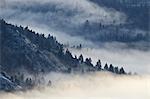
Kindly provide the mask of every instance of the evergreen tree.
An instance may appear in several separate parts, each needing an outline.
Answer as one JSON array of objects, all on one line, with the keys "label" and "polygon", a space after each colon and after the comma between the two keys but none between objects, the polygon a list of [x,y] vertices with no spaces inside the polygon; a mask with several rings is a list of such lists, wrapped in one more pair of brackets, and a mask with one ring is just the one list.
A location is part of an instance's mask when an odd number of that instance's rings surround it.
[{"label": "evergreen tree", "polygon": [[93,66],[92,61],[92,59],[90,58],[86,58],[85,63],[90,66]]},{"label": "evergreen tree", "polygon": [[73,59],[71,52],[67,49],[66,51],[66,55],[67,59]]},{"label": "evergreen tree", "polygon": [[81,54],[78,59],[79,61],[79,63],[83,63],[84,59],[83,60],[83,55]]},{"label": "evergreen tree", "polygon": [[79,46],[80,50],[82,48],[82,44],[80,44]]},{"label": "evergreen tree", "polygon": [[114,73],[114,68],[112,64],[110,64],[109,71]]},{"label": "evergreen tree", "polygon": [[28,30],[28,26],[27,27],[26,25],[25,30]]},{"label": "evergreen tree", "polygon": [[120,74],[119,73],[118,67],[115,67],[114,70],[116,74]]},{"label": "evergreen tree", "polygon": [[108,70],[108,67],[107,62],[104,67],[104,70]]},{"label": "evergreen tree", "polygon": [[31,78],[27,78],[25,82],[27,87],[30,88],[32,87],[33,83]]},{"label": "evergreen tree", "polygon": [[101,61],[99,59],[98,62],[97,62],[95,67],[96,67],[97,70],[101,70]]},{"label": "evergreen tree", "polygon": [[125,72],[123,67],[122,66],[119,72],[121,74],[126,74],[126,72]]},{"label": "evergreen tree", "polygon": [[[76,47],[78,49],[82,49],[82,45],[80,44],[77,46]],[[75,46],[72,47],[74,48]]]},{"label": "evergreen tree", "polygon": [[52,35],[48,34],[48,39],[52,37],[50,36]]}]

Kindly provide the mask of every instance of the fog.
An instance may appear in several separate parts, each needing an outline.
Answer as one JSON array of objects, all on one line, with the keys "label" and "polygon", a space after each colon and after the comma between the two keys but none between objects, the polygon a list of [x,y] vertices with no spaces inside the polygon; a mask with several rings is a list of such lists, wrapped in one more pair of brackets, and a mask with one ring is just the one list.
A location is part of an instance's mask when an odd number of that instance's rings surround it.
[{"label": "fog", "polygon": [[67,75],[69,74],[52,73],[46,76],[47,79],[51,79],[52,81],[52,86],[50,87],[44,87],[40,89],[38,88],[25,92],[5,93],[0,93],[1,99],[149,99],[150,97],[150,77],[148,76],[119,76],[103,72],[99,73],[98,71],[97,73],[81,74],[73,74]]},{"label": "fog", "polygon": [[[118,43],[114,42],[110,43],[107,43],[100,45],[99,46],[90,41],[89,41],[78,36],[71,36],[64,32],[56,31],[52,29],[49,29],[45,26],[35,28],[37,27],[34,27],[30,26],[30,27],[32,30],[36,30],[36,32],[48,34],[49,33],[57,38],[57,40],[61,43],[65,44],[69,44],[70,46],[82,44],[83,48],[80,50],[72,48],[69,48],[69,49],[72,53],[73,57],[75,55],[79,56],[81,53],[86,58],[87,56],[87,58],[91,57],[92,59],[93,64],[96,64],[97,60],[100,59],[101,59],[102,63],[103,66],[105,63],[112,64],[119,67],[124,67],[127,72],[130,72],[135,73],[135,72],[139,74],[150,74],[150,63],[149,59],[150,55],[150,50],[147,51],[143,50],[128,48],[126,44],[122,43]],[[141,48],[144,48],[144,44],[141,44]],[[50,31],[52,32],[49,32]]]},{"label": "fog", "polygon": [[[39,23],[43,21],[48,25],[53,24],[53,25],[57,23],[58,24],[57,22],[63,22],[63,24],[68,23],[68,22],[73,25],[73,24],[80,25],[78,24],[86,21],[87,19],[92,22],[101,22],[105,24],[109,24],[114,21],[117,23],[115,24],[121,23],[125,21],[125,16],[123,13],[113,10],[115,9],[110,9],[98,6],[98,5],[88,0],[43,0],[41,3],[41,0],[0,0],[2,1],[1,8],[2,9],[0,13],[1,17],[5,18],[9,20],[26,20],[35,21]],[[25,16],[30,15],[27,17]],[[55,19],[55,20],[52,19],[56,18]],[[42,15],[44,14],[45,16]],[[51,22],[48,21],[53,21]],[[40,10],[39,8],[40,6]]]},{"label": "fog", "polygon": [[94,48],[83,48],[82,50],[74,49],[70,48],[70,50],[73,54],[74,55],[80,56],[78,55],[83,54],[84,57],[87,58],[91,57],[94,64],[96,64],[97,60],[100,59],[101,59],[103,67],[106,64],[104,63],[113,64],[115,66],[124,67],[127,72],[131,72],[133,73],[135,72],[139,74],[150,74],[150,60],[149,62],[150,51],[143,51],[132,49],[123,49],[116,47],[118,48],[96,48],[92,47]]},{"label": "fog", "polygon": [[[90,47],[93,44],[87,40],[86,35],[82,36],[77,33],[82,30],[80,30],[83,24],[87,20],[89,20],[91,24],[92,23],[112,24],[113,21],[113,25],[122,23],[126,23],[127,19],[127,16],[122,12],[117,11],[117,10],[99,6],[99,5],[88,0],[42,0],[42,3],[41,0],[0,0],[0,18],[4,18],[7,22],[14,24],[25,26],[28,26],[33,30],[37,32],[43,33],[47,35],[49,33],[57,37],[60,42],[65,43],[70,42],[71,44],[73,43],[77,43],[86,42],[86,45],[90,43]],[[137,29],[134,33],[144,33],[146,32]],[[76,37],[71,36],[76,34]],[[71,40],[72,42],[69,41]],[[145,45],[141,46],[142,47]]]},{"label": "fog", "polygon": [[54,34],[61,33],[61,34],[65,33],[70,35],[71,34],[77,35],[76,31],[78,31],[86,20],[88,20],[92,23],[96,23],[109,24],[116,24],[125,23],[126,21],[126,16],[124,13],[117,11],[116,10],[103,7],[100,6],[95,3],[91,2],[88,0],[42,0],[42,3],[41,0],[0,0],[0,18],[4,18],[7,22],[9,22],[13,24],[28,26],[39,28],[45,26],[49,32],[52,32],[52,29],[57,32]]},{"label": "fog", "polygon": [[[90,41],[84,39],[79,36],[70,36],[68,31],[65,31],[69,28],[73,29],[80,25],[88,19],[92,22],[101,22],[104,24],[110,24],[115,21],[115,24],[123,23],[126,21],[126,17],[123,13],[113,10],[115,9],[110,9],[103,7],[101,7],[94,3],[87,0],[41,0],[24,0],[0,0],[0,18],[4,18],[7,21],[13,24],[21,25],[25,26],[29,26],[29,28],[37,32],[42,33],[46,35],[50,34],[56,37],[58,41],[64,44],[68,44],[73,45],[83,44],[83,48],[80,50],[69,48],[69,49],[73,54],[78,56],[82,53],[84,57],[91,57],[94,65],[98,59],[101,59],[103,65],[106,63],[116,66],[120,67],[124,67],[127,72],[138,73],[138,75],[130,76],[119,76],[103,72],[98,73],[98,72],[94,73],[84,74],[69,74],[71,75],[56,73],[52,73],[45,75],[46,79],[52,81],[52,86],[50,87],[44,86],[40,86],[43,88],[35,88],[32,90],[25,92],[20,92],[8,93],[0,92],[0,99],[150,99],[150,60],[149,62],[150,55],[150,51],[142,51],[134,49],[126,49],[122,46],[127,46],[123,44],[112,43],[114,45],[108,44],[104,45],[105,47],[98,46]],[[53,6],[53,7],[59,11],[57,13],[52,11]],[[40,9],[43,8],[43,10]]]}]

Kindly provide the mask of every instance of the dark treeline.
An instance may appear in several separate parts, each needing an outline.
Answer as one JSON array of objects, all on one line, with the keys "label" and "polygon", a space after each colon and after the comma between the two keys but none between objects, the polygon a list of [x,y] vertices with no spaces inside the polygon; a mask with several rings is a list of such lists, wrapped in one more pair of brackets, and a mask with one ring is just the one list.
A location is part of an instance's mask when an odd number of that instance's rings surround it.
[{"label": "dark treeline", "polygon": [[[82,29],[81,30],[83,31],[80,31],[82,36],[85,36],[86,34],[86,38],[90,39],[94,42],[110,42],[114,41],[128,43],[138,42],[141,41],[150,42],[150,35],[148,31],[142,31],[141,29],[141,31],[136,28],[135,28],[133,24],[124,24],[112,25],[116,23],[115,22],[109,25],[105,25],[101,23],[93,23],[88,20],[87,19],[83,25]],[[93,33],[95,34],[91,36],[91,33]]]},{"label": "dark treeline", "polygon": [[124,13],[128,16],[128,22],[131,23],[132,26],[142,29],[147,30],[149,30],[149,15],[150,1],[148,0],[89,0],[97,3],[101,6],[107,7],[110,8],[114,8],[114,9]]},{"label": "dark treeline", "polygon": [[[106,71],[117,74],[122,75],[127,74],[123,67],[120,68],[112,65],[111,63],[108,67],[107,62],[103,67],[100,60],[97,61],[96,65],[92,65],[92,59],[90,58],[84,58],[82,54],[78,57],[77,56],[73,56],[71,52],[68,49],[64,50],[63,44],[61,44],[57,41],[55,37],[54,37],[49,34],[46,38],[44,34],[42,34],[36,33],[28,28],[28,27],[17,26],[10,24],[6,23],[3,19],[1,20],[0,21],[0,36],[1,40],[0,47],[0,58],[1,56],[0,63],[0,68],[1,74],[9,79],[13,82],[14,82],[18,85],[27,88],[31,88],[35,85],[42,83],[43,80],[44,82],[44,78],[41,75],[48,73],[52,71],[54,72],[71,73],[73,72],[78,73],[82,73],[100,71]],[[34,76],[32,78],[28,77],[24,77],[26,72]],[[49,81],[47,85],[51,85],[51,81]],[[6,74],[11,76],[7,77]],[[81,47],[81,45],[78,46]]]},{"label": "dark treeline", "polygon": [[[66,52],[63,47],[63,44],[61,44],[57,41],[55,37],[54,37],[49,34],[48,37],[45,37],[44,34],[35,33],[35,32],[29,29],[28,28],[28,27],[23,28],[22,26],[18,27],[10,24],[8,24],[3,20],[1,20],[1,44],[1,68],[7,71],[8,70],[9,72],[9,68],[12,69],[14,69],[12,68],[14,65],[14,68],[22,66],[24,65],[25,67],[27,64],[30,69],[29,70],[37,71],[41,71],[45,72],[46,70],[45,71],[46,66],[42,67],[44,68],[40,67],[41,70],[36,70],[34,67],[35,64],[32,62],[40,61],[40,60],[35,60],[31,57],[35,57],[31,55],[34,54],[35,54],[36,58],[41,57],[40,55],[42,54],[47,55],[46,51],[49,52],[50,52],[63,64],[70,70],[70,68],[72,69],[82,66],[80,65],[85,65],[85,67],[90,67],[88,71],[93,70],[91,71],[98,70],[106,70],[110,71],[114,73],[122,74],[121,70],[120,69],[116,70],[120,72],[115,72],[115,67],[111,65],[107,68],[113,68],[111,69],[102,69],[101,62],[99,59],[95,67],[92,63],[92,59],[90,58],[85,58],[85,61],[83,55],[80,55],[77,59],[76,55],[74,58],[71,53],[67,48]],[[41,62],[43,62],[39,64],[42,65],[42,63],[46,63],[49,64],[45,61],[47,60],[41,60]],[[54,68],[52,67],[50,71],[58,69],[59,68]],[[28,47],[32,47],[33,53],[32,52],[30,48]],[[66,69],[67,68],[63,69],[66,70]],[[22,39],[19,38],[24,38]],[[28,44],[33,44],[31,45]],[[10,50],[7,49],[12,49]],[[37,55],[40,54],[39,56]],[[49,67],[52,65],[48,66]],[[11,68],[10,66],[11,64]]]},{"label": "dark treeline", "polygon": [[[134,48],[132,44],[135,44],[135,45],[139,50],[140,48],[141,47],[139,46],[134,43],[141,42],[145,42],[145,43],[147,46],[150,41],[149,26],[149,12],[150,4],[149,0],[91,0],[89,1],[94,2],[99,5],[103,7],[107,7],[109,11],[109,9],[114,9],[125,14],[126,17],[122,17],[122,21],[124,19],[126,19],[126,21],[127,22],[123,23],[116,24],[116,21],[112,21],[114,22],[107,24],[102,23],[104,22],[95,22],[97,23],[92,22],[89,20],[84,20],[86,21],[82,24],[80,26],[76,33],[86,39],[90,40],[95,43],[98,44],[102,42],[119,42],[126,43],[129,47],[130,48]],[[140,43],[138,44],[140,45]],[[148,47],[149,49],[149,46]]]}]

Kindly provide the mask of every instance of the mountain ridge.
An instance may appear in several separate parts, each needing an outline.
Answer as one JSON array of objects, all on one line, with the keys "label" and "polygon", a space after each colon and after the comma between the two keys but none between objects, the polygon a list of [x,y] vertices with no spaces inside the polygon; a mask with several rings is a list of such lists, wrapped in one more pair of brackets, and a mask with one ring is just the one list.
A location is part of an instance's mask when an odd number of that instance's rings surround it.
[{"label": "mountain ridge", "polygon": [[49,34],[48,37],[45,37],[44,34],[38,34],[26,27],[25,28],[21,26],[20,27],[10,24],[6,23],[3,19],[1,20],[0,21],[0,34],[1,38],[0,49],[0,58],[1,56],[0,63],[0,70],[2,74],[8,75],[10,76],[12,81],[18,85],[21,86],[30,86],[27,88],[31,88],[31,86],[35,85],[31,78],[26,78],[26,81],[24,78],[24,74],[28,73],[35,76],[36,79],[37,75],[51,73],[49,72],[54,72],[69,73],[67,74],[74,73],[84,73],[100,71],[105,71],[120,75],[126,75],[127,73],[122,66],[121,68],[117,67],[116,67],[111,64],[109,65],[108,66],[107,62],[103,68],[101,64],[101,60],[97,61],[96,65],[92,65],[92,59],[90,58],[85,58],[85,60],[81,53],[81,55],[77,58],[77,57],[72,55],[72,54],[68,49],[64,50],[64,46],[56,40],[57,39]]}]

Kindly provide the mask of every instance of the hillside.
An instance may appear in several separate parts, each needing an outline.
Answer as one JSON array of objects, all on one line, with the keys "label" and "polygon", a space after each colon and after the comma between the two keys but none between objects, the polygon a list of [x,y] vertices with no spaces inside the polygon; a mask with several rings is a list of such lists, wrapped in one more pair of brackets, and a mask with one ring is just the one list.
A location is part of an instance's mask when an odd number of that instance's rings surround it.
[{"label": "hillside", "polygon": [[1,90],[6,91],[19,90],[21,89],[21,87],[11,81],[11,80],[0,74],[0,92]]},{"label": "hillside", "polygon": [[114,67],[111,63],[109,67],[107,63],[106,63],[104,67],[101,66],[101,62],[99,59],[95,67],[92,63],[92,59],[88,58],[84,59],[84,58],[81,54],[78,59],[76,56],[72,56],[71,52],[68,50],[64,50],[63,45],[58,42],[55,37],[54,37],[49,34],[48,37],[45,37],[44,34],[38,34],[31,30],[26,27],[25,28],[21,26],[20,27],[10,24],[6,23],[4,20],[0,20],[0,34],[1,38],[0,49],[1,53],[0,54],[1,59],[0,60],[0,66],[1,64],[0,70],[3,74],[7,74],[11,76],[12,81],[16,83],[21,86],[25,86],[24,81],[21,81],[25,80],[26,83],[28,82],[32,83],[29,81],[32,79],[27,78],[26,81],[24,78],[24,74],[28,73],[32,75],[45,74],[51,72],[55,72],[70,73],[74,72],[75,73],[81,73],[99,71],[108,71],[117,74],[126,74],[126,73],[123,68],[119,69],[118,67]]},{"label": "hillside", "polygon": [[[149,50],[150,48],[149,41],[150,43],[149,22],[149,11],[150,5],[149,0],[93,0],[47,0],[41,3],[40,0],[26,0],[22,1],[18,0],[6,0],[2,5],[0,13],[0,18],[4,19],[14,24],[23,25],[28,25],[34,28],[38,28],[45,27],[46,30],[50,31],[54,31],[58,39],[60,37],[59,33],[63,35],[64,34],[75,37],[80,37],[95,44],[96,46],[100,46],[104,43],[122,43],[126,45],[124,48],[138,49],[143,50]],[[72,43],[68,39],[65,43],[69,42]],[[26,3],[30,1],[30,4]],[[29,17],[23,17],[25,16],[31,16]],[[62,36],[63,39],[66,36]]]},{"label": "hillside", "polygon": [[[1,20],[1,60],[2,70],[3,70],[10,73],[18,71],[25,69],[28,71],[33,72],[39,72],[44,71],[42,72],[58,71],[65,72],[71,69],[74,70],[80,69],[80,66],[83,70],[81,71],[92,71],[96,70],[93,64],[90,61],[92,60],[89,58],[88,57],[85,61],[82,59],[78,59],[77,57],[73,57],[69,51],[70,50],[66,50],[66,52],[63,48],[63,45],[58,42],[57,41],[55,37],[49,35],[48,37],[44,37],[44,34],[40,34],[36,33],[33,31],[28,29],[28,27],[24,28],[20,26],[20,27],[15,26],[10,24],[8,24],[3,20]],[[80,60],[84,61],[83,62],[80,62]],[[88,68],[90,70],[85,70]],[[87,63],[85,62],[89,62],[89,64]]]}]

